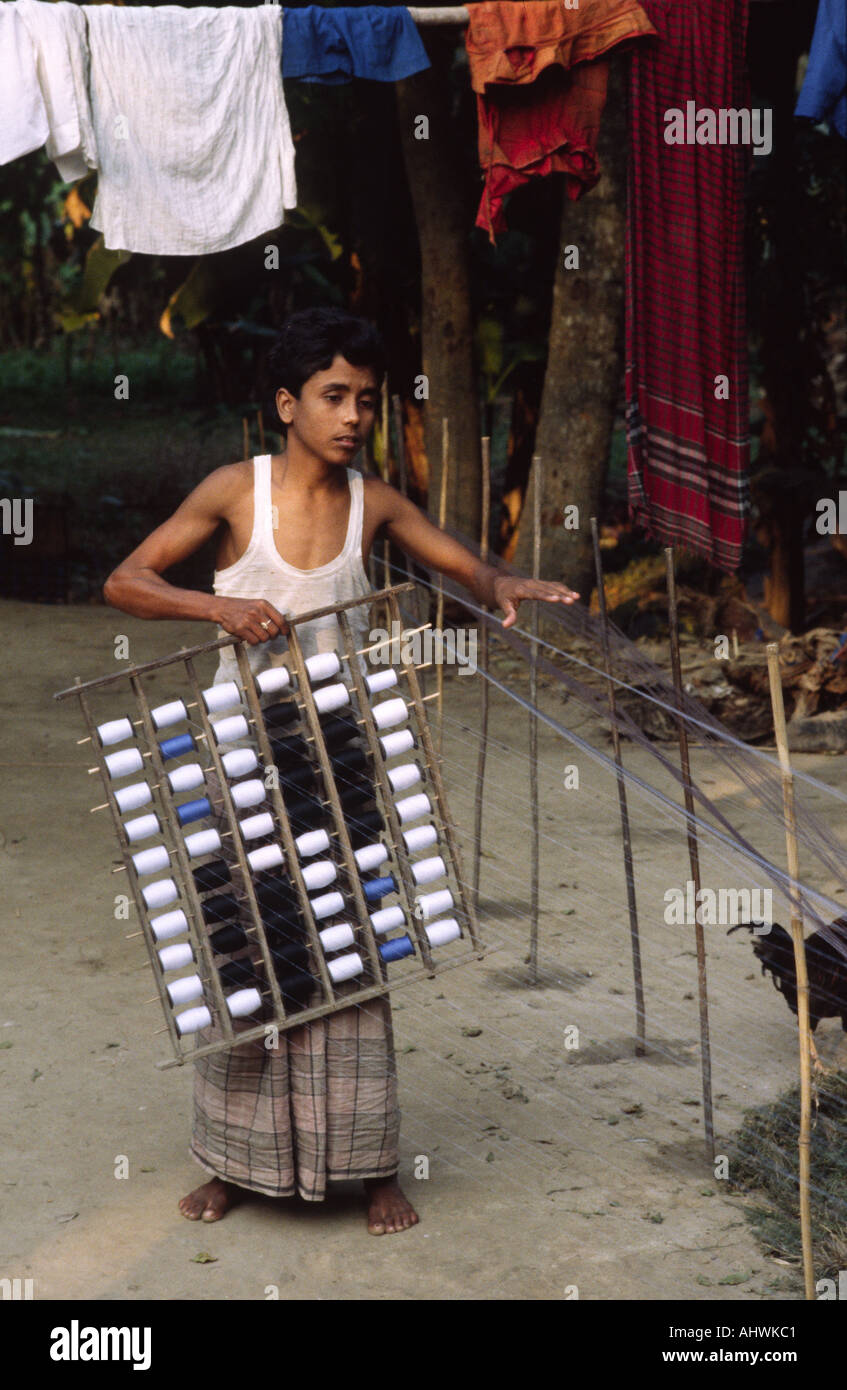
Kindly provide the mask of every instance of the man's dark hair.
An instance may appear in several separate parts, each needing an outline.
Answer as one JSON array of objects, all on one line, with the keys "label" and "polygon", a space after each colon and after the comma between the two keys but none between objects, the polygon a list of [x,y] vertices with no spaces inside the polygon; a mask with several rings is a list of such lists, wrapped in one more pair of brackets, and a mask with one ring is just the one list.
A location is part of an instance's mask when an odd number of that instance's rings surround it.
[{"label": "man's dark hair", "polygon": [[380,389],[385,372],[385,351],[379,331],[368,321],[332,307],[316,307],[295,312],[285,320],[266,359],[266,372],[271,399],[283,387],[299,399],[303,384],[318,371],[327,370],[337,355],[342,355],[352,366],[373,368]]}]

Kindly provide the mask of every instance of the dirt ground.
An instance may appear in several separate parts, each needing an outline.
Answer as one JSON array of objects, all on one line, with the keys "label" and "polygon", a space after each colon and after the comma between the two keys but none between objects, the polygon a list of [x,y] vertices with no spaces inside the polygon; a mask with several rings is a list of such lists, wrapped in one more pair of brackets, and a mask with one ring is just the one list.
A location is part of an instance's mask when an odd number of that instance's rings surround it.
[{"label": "dirt ground", "polygon": [[[99,789],[77,740],[84,732],[75,700],[55,705],[53,691],[113,670],[115,632],[128,634],[131,661],[149,660],[215,635],[201,623],[144,623],[99,607],[61,608],[5,602],[0,608],[7,668],[0,698],[3,784],[0,854],[6,971],[0,1014],[0,1078],[3,1088],[0,1275],[33,1279],[36,1299],[340,1299],[565,1299],[626,1300],[786,1299],[800,1296],[796,1272],[762,1254],[743,1216],[743,1202],[716,1179],[703,1154],[695,964],[690,931],[663,923],[663,893],[689,877],[682,829],[638,795],[630,801],[651,1050],[634,1057],[631,969],[616,796],[608,774],[543,726],[540,731],[541,845],[540,986],[527,983],[528,885],[527,715],[497,691],[493,693],[480,915],[486,938],[501,948],[484,960],[393,995],[403,1113],[401,1179],[423,1218],[413,1232],[377,1239],[368,1235],[357,1187],[343,1184],[324,1205],[248,1197],[218,1225],[188,1224],[177,1211],[177,1200],[202,1178],[188,1154],[191,1067],[157,1070],[168,1051],[161,1020],[141,939],[125,940],[137,924],[114,920],[116,844],[108,818],[89,814]],[[716,1124],[719,1152],[747,1106],[773,1098],[796,1077],[796,1028],[786,1005],[755,967],[748,940],[707,929]],[[477,678],[447,680],[444,765],[451,807],[469,855],[479,699]],[[781,826],[759,822],[755,808],[696,750],[695,772],[764,852],[784,863]],[[547,687],[542,705],[605,752],[609,741],[585,714]],[[647,754],[625,747],[627,765],[670,793],[673,786]],[[832,786],[843,776],[842,760],[810,755],[795,762]],[[840,1026],[830,1019],[817,1032],[823,1056],[843,1055]],[[706,846],[702,881],[745,883],[740,870],[731,878]],[[580,766],[580,790],[563,790],[564,764]],[[832,802],[828,822],[847,835],[846,809]],[[814,887],[836,895],[844,886],[813,877]],[[567,1048],[565,1029],[579,1028],[579,1048]],[[128,1159],[129,1178],[114,1176],[120,1155]]]}]

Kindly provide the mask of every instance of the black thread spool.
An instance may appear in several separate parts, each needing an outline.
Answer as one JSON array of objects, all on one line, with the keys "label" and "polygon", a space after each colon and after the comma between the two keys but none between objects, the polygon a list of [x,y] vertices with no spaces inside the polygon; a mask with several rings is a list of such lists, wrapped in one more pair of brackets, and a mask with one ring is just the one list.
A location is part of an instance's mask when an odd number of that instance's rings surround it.
[{"label": "black thread spool", "polygon": [[193,871],[193,877],[198,893],[210,892],[221,887],[225,884],[231,882],[230,869],[224,860],[219,859],[210,862]]},{"label": "black thread spool", "polygon": [[310,972],[310,959],[308,949],[304,943],[292,941],[279,936],[272,930],[268,934],[268,943],[279,988],[286,1008],[292,1005],[303,1006],[308,1002],[315,987],[315,982]]},{"label": "black thread spool", "polygon": [[348,772],[364,771],[369,767],[369,761],[368,756],[364,748],[359,745],[348,745],[331,753],[331,760],[333,767]]},{"label": "black thread spool", "polygon": [[263,719],[267,730],[284,727],[298,719],[300,715],[299,707],[293,699],[266,706],[262,711]]},{"label": "black thread spool", "polygon": [[225,894],[205,899],[201,905],[201,909],[205,922],[209,924],[228,922],[239,916],[240,905],[237,899],[231,894]]},{"label": "black thread spool", "polygon": [[308,761],[309,753],[307,742],[301,735],[294,734],[270,739],[275,764],[279,767],[302,760]]},{"label": "black thread spool", "polygon": [[243,927],[236,924],[231,924],[217,930],[211,934],[209,939],[211,947],[216,954],[228,955],[245,948],[249,945],[247,934]]},{"label": "black thread spool", "polygon": [[333,714],[320,722],[324,741],[328,749],[341,747],[354,739],[359,739],[361,733],[360,726],[350,717]]},{"label": "black thread spool", "polygon": [[259,909],[286,914],[296,909],[299,901],[292,881],[286,875],[266,873],[254,876],[254,891]]},{"label": "black thread spool", "polygon": [[250,959],[225,962],[218,966],[218,971],[222,985],[238,987],[260,987],[260,982],[256,976],[254,964]]},{"label": "black thread spool", "polygon": [[308,795],[315,784],[315,768],[310,764],[306,763],[279,771],[279,784],[284,796]]},{"label": "black thread spool", "polygon": [[293,829],[296,836],[308,830],[322,827],[325,815],[325,809],[320,799],[315,795],[302,795],[294,799],[286,802],[286,809]]},{"label": "black thread spool", "polygon": [[384,829],[382,816],[378,809],[375,809],[348,815],[346,819],[349,837],[354,850],[371,843],[374,835],[381,833]]}]

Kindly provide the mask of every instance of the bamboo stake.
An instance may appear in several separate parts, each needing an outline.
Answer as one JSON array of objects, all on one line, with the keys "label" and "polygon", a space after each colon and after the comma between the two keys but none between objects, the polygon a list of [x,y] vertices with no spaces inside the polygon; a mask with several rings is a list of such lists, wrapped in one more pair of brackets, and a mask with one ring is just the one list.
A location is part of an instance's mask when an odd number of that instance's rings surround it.
[{"label": "bamboo stake", "polygon": [[596,573],[604,662],[607,678],[610,721],[615,762],[622,833],[623,850],[633,969],[636,1013],[636,1034],[635,1055],[640,1056],[646,1055],[646,1020],[640,943],[628,807],[623,769],[619,730],[617,724],[615,691],[613,680],[602,563],[596,516],[590,519]]},{"label": "bamboo stake", "polygon": [[250,450],[249,424],[246,415],[242,419],[242,456],[243,460],[247,460],[251,457]]},{"label": "bamboo stake", "polygon": [[264,426],[261,409],[257,409],[257,419],[260,450],[260,454],[265,454],[265,437]]},{"label": "bamboo stake", "polygon": [[[538,723],[536,714],[531,713],[529,723],[529,754],[531,837],[530,860],[530,929],[529,966],[530,984],[538,983],[539,838],[538,773]],[[533,546],[532,577],[537,581],[540,576],[541,520],[541,502],[543,487],[543,469],[541,456],[536,454],[533,458]],[[529,693],[531,705],[537,706],[538,678],[538,645],[539,625],[538,600],[532,603],[531,630],[533,639],[530,657]]]},{"label": "bamboo stake", "polygon": [[[682,714],[682,685],[679,646],[678,616],[673,547],[665,547],[669,609],[669,641],[676,703],[680,714],[677,721],[685,804],[687,819],[687,836],[690,865],[696,904],[699,900],[700,882],[699,849],[694,814],[694,803],[691,780],[687,731]],[[704,1137],[706,1154],[709,1164],[714,1162],[714,1126],[711,1075],[711,1063],[705,941],[702,923],[699,919],[699,913],[695,913],[695,936],[697,964],[702,1088],[704,1115]]]},{"label": "bamboo stake", "polygon": [[[437,707],[438,715],[438,755],[442,757],[443,743],[443,642],[444,594],[443,574],[439,573],[436,626],[438,632],[442,659],[437,663],[436,672]],[[442,467],[440,483],[439,518],[439,528],[443,530],[446,520],[449,438],[449,424],[446,416],[442,421]]]},{"label": "bamboo stake", "polygon": [[781,767],[788,871],[791,878],[791,931],[796,969],[801,1103],[798,1148],[799,1174],[799,1204],[805,1295],[807,1300],[814,1301],[816,1297],[811,1228],[810,1183],[811,1081],[811,1037],[809,1025],[809,985],[798,883],[799,866],[793,779],[789,757],[778,643],[772,642],[767,645],[768,673],[777,749]]},{"label": "bamboo stake", "polygon": [[[392,396],[392,403],[396,443],[396,455],[399,477],[399,488],[402,496],[408,497],[408,482],[402,404],[399,394]],[[404,570],[407,580],[416,582],[413,597],[414,622],[421,623],[427,620],[428,596],[423,589],[414,579],[414,564],[404,555]],[[425,694],[427,689],[426,672],[421,672],[421,683]]]},{"label": "bamboo stake", "polygon": [[[475,907],[478,912],[481,850],[483,790],[487,749],[488,723],[488,680],[483,676],[480,693],[480,740],[475,793],[474,849],[472,892]],[[490,436],[483,436],[481,440],[482,475],[482,493],[480,557],[484,564],[488,559],[488,541],[490,521]],[[487,672],[488,664],[488,625],[484,621],[481,626],[480,640],[482,667]],[[488,611],[487,606],[483,605],[484,610]]]},{"label": "bamboo stake", "polygon": [[[389,402],[387,384],[387,379],[383,378],[381,393],[381,426],[382,448],[381,472],[383,481],[388,484],[390,480],[389,453]],[[383,541],[383,587],[388,588],[391,584],[390,543],[386,537]],[[386,621],[388,611],[386,604]]]}]

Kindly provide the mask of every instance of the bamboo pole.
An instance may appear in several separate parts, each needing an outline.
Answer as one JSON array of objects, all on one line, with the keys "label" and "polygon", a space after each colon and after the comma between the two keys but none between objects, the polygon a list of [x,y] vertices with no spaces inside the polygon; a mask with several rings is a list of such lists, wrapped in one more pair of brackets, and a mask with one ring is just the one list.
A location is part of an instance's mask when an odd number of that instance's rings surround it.
[{"label": "bamboo pole", "polygon": [[264,426],[261,409],[257,409],[257,421],[259,440],[260,454],[264,454],[266,446],[265,441],[265,435]]},{"label": "bamboo pole", "polygon": [[[530,858],[530,923],[529,968],[530,985],[538,983],[539,848],[538,763],[538,723],[536,714],[531,712],[529,722],[529,760],[531,835]],[[532,578],[538,580],[540,576],[541,524],[541,502],[543,487],[543,468],[541,456],[537,454],[533,457],[533,545]],[[529,693],[531,705],[537,706],[538,684],[538,646],[539,624],[538,601],[533,599],[531,619],[532,646],[530,656]]]},{"label": "bamboo pole", "polygon": [[[436,682],[438,725],[438,756],[442,757],[443,743],[443,686],[444,682],[443,663],[444,646],[443,641],[444,595],[443,574],[439,573],[436,624],[441,657],[436,666]],[[439,515],[439,528],[443,530],[446,520],[449,442],[449,423],[446,417],[442,419],[442,464],[440,484]]]},{"label": "bamboo pole", "polygon": [[636,1034],[635,1055],[640,1056],[646,1055],[646,1019],[641,956],[628,806],[623,768],[619,729],[617,725],[616,700],[612,671],[607,610],[606,606],[602,562],[596,516],[590,519],[596,573],[603,653],[607,679],[610,722],[614,753],[622,833],[623,850],[633,969],[636,1015]]},{"label": "bamboo pole", "polygon": [[[383,378],[381,393],[381,430],[382,448],[381,471],[382,480],[388,485],[390,479],[389,452],[389,401],[387,385],[387,379]],[[391,584],[390,541],[386,537],[383,541],[383,587],[388,588]],[[386,621],[388,611],[386,606]]]},{"label": "bamboo pole", "polygon": [[[478,912],[481,850],[483,791],[487,750],[489,690],[487,678],[483,675],[480,693],[480,739],[475,792],[474,855],[472,889],[474,905]],[[483,436],[481,440],[482,480],[482,492],[480,557],[484,564],[488,559],[488,545],[490,518],[490,436]],[[483,671],[488,671],[488,625],[483,620],[480,637],[480,652]]]},{"label": "bamboo pole", "polygon": [[[399,489],[403,497],[408,497],[408,480],[402,404],[399,394],[392,396],[392,404],[396,444],[395,444],[399,478]],[[414,617],[414,621],[419,624],[428,620],[428,596],[420,584],[414,580],[414,566],[408,556],[404,556],[404,570],[407,580],[415,582],[415,589],[412,597]],[[426,672],[421,670],[421,683],[425,694],[427,691]]]},{"label": "bamboo pole", "polygon": [[793,779],[789,757],[778,643],[772,642],[767,645],[768,673],[777,749],[781,768],[788,872],[791,878],[791,931],[796,969],[801,1103],[798,1148],[799,1172],[799,1204],[805,1295],[807,1300],[814,1301],[816,1297],[811,1228],[810,1183],[811,1083],[811,1037],[809,1025],[809,986],[798,882],[799,866]]},{"label": "bamboo pole", "polygon": [[247,417],[243,415],[242,420],[242,459],[247,460],[251,457],[250,452],[250,446],[249,423]]},{"label": "bamboo pole", "polygon": [[[682,714],[682,685],[679,646],[678,616],[673,547],[665,547],[667,571],[669,627],[669,640],[676,704],[680,712],[677,720],[681,767],[687,822],[687,836],[690,866],[695,895],[694,902],[699,903],[700,882],[699,849],[695,821],[687,731]],[[703,927],[697,910],[694,923],[697,963],[702,1091],[703,1096],[705,1149],[708,1162],[714,1163],[714,1125],[711,1074],[711,1062],[705,941]]]}]

